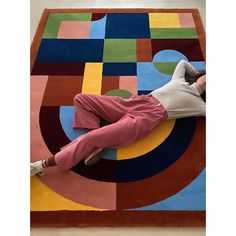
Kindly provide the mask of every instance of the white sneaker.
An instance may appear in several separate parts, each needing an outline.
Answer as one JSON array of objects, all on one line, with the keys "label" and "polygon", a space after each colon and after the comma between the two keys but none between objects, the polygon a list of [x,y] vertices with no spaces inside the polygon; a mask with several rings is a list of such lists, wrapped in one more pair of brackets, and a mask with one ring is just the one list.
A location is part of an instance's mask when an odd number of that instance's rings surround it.
[{"label": "white sneaker", "polygon": [[95,164],[102,158],[103,154],[102,149],[103,151],[103,148],[99,148],[96,150],[88,156],[85,160],[85,164],[86,166],[90,166]]},{"label": "white sneaker", "polygon": [[45,161],[46,160],[41,160],[30,164],[30,175],[33,176],[37,174],[42,175],[43,175],[43,172],[42,172],[44,168],[43,165],[43,164]]}]

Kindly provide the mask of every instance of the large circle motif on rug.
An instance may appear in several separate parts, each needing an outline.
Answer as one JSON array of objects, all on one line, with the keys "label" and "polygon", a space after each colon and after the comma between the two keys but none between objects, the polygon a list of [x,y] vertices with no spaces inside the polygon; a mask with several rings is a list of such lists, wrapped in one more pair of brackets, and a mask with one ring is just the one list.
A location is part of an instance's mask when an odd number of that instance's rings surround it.
[{"label": "large circle motif on rug", "polygon": [[[205,136],[205,121],[201,118],[185,118],[176,120],[168,136],[153,149],[142,155],[132,158],[125,158],[121,160],[111,159],[103,159],[95,165],[88,167],[82,162],[72,169],[75,174],[70,177],[76,180],[77,176],[81,176],[98,186],[101,181],[105,185],[115,184],[116,188],[116,192],[115,196],[116,205],[115,209],[128,209],[146,206],[156,203],[169,197],[175,194],[194,180],[204,168]],[[40,125],[43,138],[50,151],[54,154],[65,144],[71,142],[67,136],[62,127],[60,119],[60,107],[41,107],[40,116]],[[113,90],[106,95],[115,95],[127,98],[133,94],[123,90]],[[65,195],[59,185],[53,185],[53,190],[62,195]],[[95,196],[88,196],[91,198],[96,198],[96,190],[99,194],[99,186],[94,192]],[[78,199],[70,195],[70,199],[78,203]],[[93,207],[100,208],[93,200]],[[43,182],[47,184],[47,179],[44,177]],[[116,155],[117,151],[113,150],[113,155]],[[54,124],[50,129],[48,124]],[[68,178],[68,185],[71,183]]]}]

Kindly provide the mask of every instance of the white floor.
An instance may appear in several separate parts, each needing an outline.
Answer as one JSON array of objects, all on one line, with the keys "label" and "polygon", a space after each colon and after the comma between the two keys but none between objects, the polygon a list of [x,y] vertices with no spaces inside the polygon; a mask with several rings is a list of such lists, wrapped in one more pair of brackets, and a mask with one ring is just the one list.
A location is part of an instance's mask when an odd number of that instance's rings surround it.
[{"label": "white floor", "polygon": [[[30,35],[32,41],[38,24],[44,8],[113,8],[197,8],[199,9],[204,27],[205,27],[206,23],[205,18],[206,14],[205,7],[205,0],[31,0]],[[154,228],[152,227],[148,228],[144,228],[31,228],[31,236],[73,236],[77,235],[82,236],[100,236],[98,235],[106,236],[110,235],[115,236],[122,236],[126,235],[133,236],[152,236],[156,235],[165,236],[205,236],[205,228]]]},{"label": "white floor", "polygon": [[205,229],[203,228],[157,228],[151,227],[139,228],[135,227],[137,228],[35,228],[31,230],[31,236],[112,236],[128,236],[126,235],[133,236],[205,236]]}]

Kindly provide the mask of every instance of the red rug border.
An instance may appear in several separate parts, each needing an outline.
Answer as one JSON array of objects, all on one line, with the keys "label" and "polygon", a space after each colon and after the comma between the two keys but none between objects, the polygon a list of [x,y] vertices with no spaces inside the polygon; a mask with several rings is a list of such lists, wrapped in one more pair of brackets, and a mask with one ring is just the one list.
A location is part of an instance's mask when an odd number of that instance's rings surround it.
[{"label": "red rug border", "polygon": [[123,211],[80,211],[58,211],[36,212],[31,212],[31,226],[34,227],[204,227],[206,222],[205,221],[205,211],[134,211],[127,210]]}]

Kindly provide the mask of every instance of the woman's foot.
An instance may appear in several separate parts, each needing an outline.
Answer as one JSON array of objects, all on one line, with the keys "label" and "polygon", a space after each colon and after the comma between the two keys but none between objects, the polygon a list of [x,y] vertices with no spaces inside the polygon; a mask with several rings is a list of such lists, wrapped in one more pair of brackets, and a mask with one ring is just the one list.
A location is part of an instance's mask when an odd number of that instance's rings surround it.
[{"label": "woman's foot", "polygon": [[41,160],[30,164],[30,175],[33,176],[37,174],[42,175],[43,175],[43,172],[42,172],[45,167],[45,160]]},{"label": "woman's foot", "polygon": [[102,148],[100,148],[96,150],[88,156],[85,160],[85,164],[86,166],[90,166],[95,164],[102,158],[103,154],[102,150],[104,149]]}]

